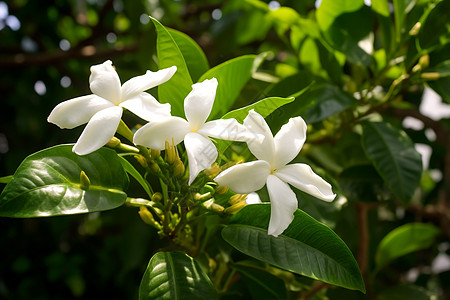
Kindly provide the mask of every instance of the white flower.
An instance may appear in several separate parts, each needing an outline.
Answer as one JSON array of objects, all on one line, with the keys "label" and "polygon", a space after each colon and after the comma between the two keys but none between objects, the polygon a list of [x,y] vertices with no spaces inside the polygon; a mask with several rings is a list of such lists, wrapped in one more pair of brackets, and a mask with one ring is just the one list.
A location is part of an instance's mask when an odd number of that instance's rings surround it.
[{"label": "white flower", "polygon": [[72,150],[79,155],[89,154],[106,144],[114,135],[120,122],[123,110],[122,106],[145,120],[149,120],[170,115],[170,105],[157,102],[155,98],[144,91],[163,83],[170,79],[176,70],[175,66],[155,72],[148,71],[143,75],[132,78],[121,85],[120,78],[109,60],[101,64],[92,66],[89,81],[92,94],[75,98],[62,102],[53,109],[48,118],[48,122],[56,124],[61,128],[71,129],[83,124],[88,123]]},{"label": "white flower", "polygon": [[256,134],[261,134],[266,137],[262,142],[255,140],[247,144],[250,150],[259,160],[236,165],[220,173],[214,180],[222,186],[227,186],[236,193],[244,194],[256,191],[267,185],[269,195],[271,203],[271,214],[268,231],[270,235],[277,236],[283,232],[291,222],[298,205],[295,193],[290,189],[289,184],[322,200],[332,201],[335,197],[330,184],[314,173],[308,165],[299,163],[286,165],[298,155],[306,139],[306,125],[301,117],[291,118],[287,124],[283,125],[279,132],[273,137],[269,127],[262,116],[251,109],[243,124]]},{"label": "white flower", "polygon": [[141,145],[157,150],[164,150],[166,141],[172,142],[176,145],[183,141],[188,155],[190,176],[189,181],[189,186],[201,171],[207,168],[210,168],[212,163],[216,160],[218,153],[216,148],[209,137],[237,141],[248,141],[262,136],[255,135],[249,132],[246,127],[240,124],[234,119],[222,119],[206,122],[207,119],[212,109],[218,84],[217,79],[214,78],[192,85],[192,90],[185,99],[184,104],[185,113],[187,121],[182,118],[173,116],[163,119],[152,121],[141,128],[134,134],[134,144]]}]

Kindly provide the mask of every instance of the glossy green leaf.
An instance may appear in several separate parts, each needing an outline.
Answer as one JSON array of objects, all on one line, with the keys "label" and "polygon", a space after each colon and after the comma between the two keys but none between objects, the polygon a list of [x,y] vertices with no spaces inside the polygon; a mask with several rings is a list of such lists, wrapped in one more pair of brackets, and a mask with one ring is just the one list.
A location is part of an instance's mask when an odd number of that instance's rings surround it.
[{"label": "glossy green leaf", "polygon": [[422,49],[427,49],[431,50],[439,47],[450,42],[450,1],[441,1],[436,5],[428,15],[425,21],[422,25],[420,29],[419,36],[419,44]]},{"label": "glossy green leaf", "polygon": [[233,268],[241,275],[248,289],[251,294],[253,299],[287,299],[287,294],[285,284],[283,280],[276,276],[270,273],[264,269],[251,264],[241,263],[233,264]]},{"label": "glossy green leaf", "polygon": [[442,99],[448,103],[450,103],[450,60],[446,60],[433,67],[427,69],[423,72],[435,72],[439,73],[440,78],[436,80],[431,80],[426,83],[437,93],[442,97]]},{"label": "glossy green leaf", "polygon": [[418,223],[409,223],[401,226],[393,230],[382,239],[377,249],[375,258],[378,270],[395,259],[401,256],[423,249],[430,247],[434,242],[436,238],[440,233],[440,229],[430,224]]},{"label": "glossy green leaf", "polygon": [[438,299],[438,297],[429,292],[423,288],[418,286],[410,285],[401,285],[390,288],[381,290],[377,295],[376,300],[412,300],[410,299],[419,300],[429,300]]},{"label": "glossy green leaf", "polygon": [[134,166],[123,157],[119,156],[120,160],[120,162],[125,171],[138,181],[138,182],[143,188],[150,198],[152,197],[152,194],[150,190],[147,182],[142,176],[134,167]]},{"label": "glossy green leaf", "polygon": [[371,8],[375,13],[380,25],[380,29],[385,52],[388,53],[386,57],[390,57],[390,51],[391,51],[393,31],[391,27],[392,23],[389,10],[389,5],[387,0],[371,0]]},{"label": "glossy green leaf", "polygon": [[370,62],[370,55],[361,48],[358,44],[363,39],[368,36],[372,28],[372,14],[370,8],[364,5],[364,0],[323,0],[316,12],[316,16],[319,27],[328,43],[336,49],[344,53],[351,62],[368,66]]},{"label": "glossy green leaf", "polygon": [[164,26],[160,22],[153,18],[151,18],[157,33],[157,52],[159,69],[167,68],[175,65],[177,70],[170,80],[158,86],[158,100],[163,103],[170,103],[172,115],[184,117],[184,100],[187,95],[192,89],[192,81],[183,55],[175,40]]},{"label": "glossy green leaf", "polygon": [[242,123],[247,116],[249,111],[253,109],[265,118],[278,108],[282,106],[295,100],[294,97],[287,98],[275,97],[270,97],[261,100],[248,106],[231,111],[225,114],[222,118],[225,119],[233,118]]},{"label": "glossy green leaf", "polygon": [[371,161],[394,195],[400,199],[405,205],[408,204],[413,194],[419,183],[422,172],[422,162],[420,154],[414,148],[413,144],[409,138],[404,132],[394,128],[383,122],[364,122],[363,126],[362,145],[368,157]]},{"label": "glossy green leaf", "polygon": [[217,294],[210,280],[207,275],[193,258],[181,252],[157,252],[150,260],[141,282],[139,289],[139,300],[161,299],[173,300],[186,299],[203,299],[208,300],[213,299],[217,299]]},{"label": "glossy green leaf", "polygon": [[11,181],[13,177],[13,175],[7,175],[9,176],[0,177],[0,183],[4,183],[5,184],[9,183]]},{"label": "glossy green leaf", "polygon": [[209,65],[206,57],[203,51],[197,43],[191,38],[187,35],[181,32],[170,28],[166,28],[176,43],[180,50],[183,56],[191,77],[192,81],[196,82],[200,77],[203,74],[209,69]]},{"label": "glossy green leaf", "polygon": [[364,283],[355,260],[351,252],[342,240],[330,229],[317,221],[299,209],[295,212],[294,219],[282,235],[275,237],[266,234],[270,215],[271,204],[252,204],[245,207],[231,218],[228,226],[222,230],[222,235],[225,240],[238,250],[250,256],[279,267],[305,276],[350,289],[365,291]]},{"label": "glossy green leaf", "polygon": [[[29,156],[23,161],[15,173],[13,178],[5,188],[0,196],[0,216],[11,217],[37,217],[61,215],[84,213],[108,210],[122,205],[125,201],[127,196],[124,190],[128,185],[128,177],[125,172],[116,153],[112,149],[102,148],[88,155],[80,156],[72,152],[73,145],[59,145],[36,153]],[[81,185],[80,175],[83,170],[91,182],[87,189]]]},{"label": "glossy green leaf", "polygon": [[218,80],[218,86],[214,103],[210,116],[211,120],[221,116],[228,112],[233,105],[242,88],[251,77],[254,70],[254,64],[258,56],[252,55],[247,55],[229,60],[211,69],[200,77],[199,82],[201,82],[206,79],[210,79],[214,77]]}]

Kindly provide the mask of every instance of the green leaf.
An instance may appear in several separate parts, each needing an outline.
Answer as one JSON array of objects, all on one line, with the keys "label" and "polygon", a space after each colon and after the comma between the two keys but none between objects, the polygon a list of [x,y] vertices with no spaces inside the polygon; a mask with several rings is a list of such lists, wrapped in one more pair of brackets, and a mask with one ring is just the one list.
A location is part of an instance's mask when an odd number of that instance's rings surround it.
[{"label": "green leaf", "polygon": [[254,70],[254,63],[258,61],[256,55],[247,55],[229,60],[211,69],[201,76],[199,83],[206,79],[210,79],[214,77],[218,80],[218,86],[214,103],[212,110],[210,114],[210,119],[213,119],[222,116],[230,110],[241,90],[250,78]]},{"label": "green leaf", "polygon": [[372,27],[372,14],[370,8],[364,5],[364,0],[323,0],[316,12],[316,16],[319,27],[323,33],[327,42],[336,49],[344,53],[351,62],[361,64],[367,67],[370,63],[370,55],[361,48],[358,44],[361,40],[367,37],[371,31]]},{"label": "green leaf", "polygon": [[422,162],[420,154],[414,148],[413,144],[409,138],[403,131],[395,129],[384,122],[364,122],[363,126],[362,145],[368,157],[371,161],[394,195],[400,199],[406,205],[407,205],[419,183],[422,172]]},{"label": "green leaf", "polygon": [[208,300],[213,299],[217,299],[217,294],[210,280],[207,275],[201,268],[199,264],[191,257],[181,252],[157,252],[150,260],[141,282],[139,289],[139,300],[160,299],[176,300],[181,299],[203,299]]},{"label": "green leaf", "polygon": [[384,47],[383,47],[386,53],[386,58],[390,57],[391,48],[392,44],[392,36],[393,34],[391,26],[392,26],[391,21],[389,9],[389,5],[387,0],[371,0],[371,9],[375,12],[379,22],[382,39]]},{"label": "green leaf", "polygon": [[247,116],[249,111],[253,109],[265,118],[278,108],[282,106],[295,100],[294,97],[287,98],[275,97],[270,97],[261,100],[248,106],[231,111],[225,114],[222,118],[223,119],[235,118],[238,122],[242,123]]},{"label": "green leaf", "polygon": [[271,204],[252,204],[245,207],[230,218],[229,225],[222,230],[222,237],[235,248],[244,253],[255,258],[295,273],[336,285],[365,292],[364,282],[351,252],[342,240],[330,229],[299,209],[295,212],[293,221],[281,236],[274,237],[267,234],[267,228],[270,217]]},{"label": "green leaf", "polygon": [[134,167],[134,166],[123,157],[119,156],[120,162],[122,166],[125,171],[136,179],[151,199],[152,195],[147,182],[142,176]]},{"label": "green leaf", "polygon": [[393,230],[382,239],[377,249],[375,258],[378,270],[398,257],[432,246],[436,238],[440,233],[440,229],[430,224],[418,223],[409,223],[401,226]]},{"label": "green leaf", "polygon": [[198,80],[202,74],[209,70],[209,65],[206,57],[203,51],[197,43],[191,38],[187,35],[181,32],[170,28],[166,28],[178,46],[183,56],[185,61],[191,77],[194,82]]},{"label": "green leaf", "polygon": [[285,284],[283,280],[272,274],[260,267],[250,264],[241,263],[237,263],[232,266],[242,277],[251,294],[253,299],[287,299],[287,294]]},{"label": "green leaf", "polygon": [[419,43],[422,49],[427,49],[431,50],[437,48],[450,42],[450,1],[441,1],[431,10],[427,17],[425,21],[422,25],[418,36],[419,38]]},{"label": "green leaf", "polygon": [[[13,178],[5,188],[0,196],[0,216],[11,217],[36,217],[75,214],[109,210],[122,205],[128,197],[124,191],[129,182],[128,177],[121,164],[117,155],[113,150],[102,148],[88,155],[79,156],[72,152],[73,145],[59,145],[36,153],[29,156],[23,161],[15,173]],[[91,182],[86,190],[86,184],[81,184],[80,175],[83,170]]]},{"label": "green leaf", "polygon": [[439,79],[435,80],[428,81],[427,84],[437,93],[448,103],[450,102],[450,60],[446,60],[431,68],[426,69],[426,72],[435,72],[439,73],[440,77]]},{"label": "green leaf", "polygon": [[0,177],[0,183],[4,183],[5,184],[9,183],[11,181],[13,177],[13,175],[7,175],[9,176]]},{"label": "green leaf", "polygon": [[192,89],[192,81],[183,55],[174,39],[165,27],[157,20],[151,17],[151,20],[156,28],[157,36],[157,45],[158,65],[160,69],[167,68],[175,65],[177,70],[170,80],[158,86],[158,100],[163,103],[170,103],[172,115],[183,117],[184,115],[184,99]]}]

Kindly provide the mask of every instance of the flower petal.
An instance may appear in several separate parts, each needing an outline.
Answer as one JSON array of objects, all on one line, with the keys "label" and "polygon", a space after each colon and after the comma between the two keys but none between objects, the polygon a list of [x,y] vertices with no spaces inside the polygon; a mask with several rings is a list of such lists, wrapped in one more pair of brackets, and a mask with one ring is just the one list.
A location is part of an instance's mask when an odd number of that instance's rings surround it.
[{"label": "flower petal", "polygon": [[210,168],[212,163],[217,159],[218,153],[216,148],[210,139],[197,133],[191,132],[185,135],[184,141],[185,147],[188,155],[189,165],[189,186],[201,171],[207,168]]},{"label": "flower petal", "polygon": [[195,131],[201,128],[206,121],[211,111],[214,101],[218,84],[217,79],[213,78],[209,80],[204,80],[203,82],[194,84],[192,86],[192,90],[185,99],[184,104],[185,113],[187,120],[188,120],[192,130]]},{"label": "flower petal", "polygon": [[114,105],[110,102],[93,94],[85,96],[83,96],[71,99],[63,102],[57,105],[52,111],[47,119],[48,122],[55,124],[61,128],[66,128],[71,129],[78,126],[86,123],[98,112]]},{"label": "flower petal", "polygon": [[169,80],[177,70],[177,66],[172,66],[172,67],[153,72],[149,70],[143,75],[134,77],[130,79],[123,84],[121,88],[121,94],[122,100],[126,100],[136,96],[142,92],[159,85]]},{"label": "flower petal", "polygon": [[274,175],[302,191],[312,195],[317,198],[325,201],[330,202],[334,199],[336,195],[332,192],[332,188],[330,184],[324,180],[318,175],[314,173],[310,166],[306,164],[299,164],[294,164],[288,165],[276,171]]},{"label": "flower petal", "polygon": [[206,122],[197,132],[204,135],[220,139],[226,140],[246,142],[250,142],[256,139],[260,141],[264,140],[264,136],[254,133],[248,130],[248,128],[238,122],[234,119],[220,119]]},{"label": "flower petal", "polygon": [[135,132],[133,142],[137,145],[141,145],[157,150],[165,150],[165,141],[167,140],[171,143],[173,138],[174,144],[175,145],[179,144],[184,139],[186,134],[190,132],[189,125],[187,121],[181,118],[177,117],[170,117],[160,120],[151,122],[145,125]]},{"label": "flower petal", "polygon": [[244,125],[252,132],[256,135],[259,134],[263,135],[265,138],[261,141],[257,139],[248,142],[249,149],[258,159],[267,161],[271,164],[273,163],[275,148],[273,136],[269,127],[263,117],[259,114],[253,110],[250,110],[248,115],[244,120]]},{"label": "flower petal", "polygon": [[88,123],[72,150],[79,155],[83,155],[91,153],[105,145],[114,135],[118,127],[123,111],[121,107],[114,106],[100,111],[95,114]]},{"label": "flower petal", "polygon": [[259,196],[256,192],[250,192],[245,199],[247,205],[253,204],[257,204],[262,203],[262,202]]},{"label": "flower petal", "polygon": [[91,74],[89,80],[90,84],[90,88],[93,93],[111,102],[116,105],[120,104],[121,98],[121,85],[119,77],[110,60],[107,60],[102,64],[91,66]]},{"label": "flower petal", "polygon": [[214,180],[221,186],[228,186],[232,190],[237,193],[243,194],[247,194],[256,191],[260,189],[265,185],[267,177],[270,175],[270,166],[267,162],[262,160],[257,160],[259,161],[254,161],[236,165],[229,168],[220,173]]},{"label": "flower petal", "polygon": [[269,194],[271,205],[271,216],[268,229],[268,234],[276,237],[284,231],[289,225],[292,221],[294,217],[294,213],[297,209],[298,205],[297,199],[295,194],[286,183],[281,180],[277,177],[273,175],[269,175],[267,179],[267,189]]},{"label": "flower petal", "polygon": [[291,118],[287,124],[284,124],[274,138],[275,148],[275,156],[274,169],[282,167],[288,163],[296,157],[300,151],[306,139],[306,133],[307,127],[305,121],[300,117],[294,117],[296,118]]},{"label": "flower petal", "polygon": [[143,92],[138,95],[121,103],[120,106],[125,108],[129,110],[141,118],[148,121],[156,120],[167,117],[170,117],[171,106],[168,103],[164,104],[159,103],[153,96],[145,92]]}]

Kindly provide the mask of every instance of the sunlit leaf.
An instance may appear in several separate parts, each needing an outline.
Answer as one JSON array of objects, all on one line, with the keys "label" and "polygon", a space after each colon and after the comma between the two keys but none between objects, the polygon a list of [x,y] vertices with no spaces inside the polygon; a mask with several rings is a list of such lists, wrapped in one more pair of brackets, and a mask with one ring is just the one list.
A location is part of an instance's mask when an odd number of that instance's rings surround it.
[{"label": "sunlit leaf", "polygon": [[416,151],[409,137],[403,132],[394,128],[383,122],[364,122],[363,126],[362,145],[367,155],[394,195],[398,197],[405,205],[408,204],[413,194],[419,183],[422,172],[422,162],[420,154]]},{"label": "sunlit leaf", "polygon": [[372,28],[372,14],[370,8],[364,5],[364,0],[323,0],[316,12],[316,16],[319,27],[323,33],[327,42],[336,49],[344,53],[351,62],[361,64],[367,66],[370,62],[370,55],[362,49],[358,43],[368,36]]},{"label": "sunlit leaf", "polygon": [[[125,172],[116,153],[112,149],[102,148],[88,155],[80,156],[72,152],[73,145],[60,145],[40,151],[27,157],[18,168],[12,179],[5,188],[0,196],[0,216],[13,217],[37,217],[74,214],[101,211],[115,208],[123,204],[128,196],[124,191],[128,184],[128,177]],[[81,184],[80,175],[83,170],[90,182],[89,186]]]},{"label": "sunlit leaf", "polygon": [[395,259],[399,257],[431,246],[440,232],[440,229],[430,224],[420,223],[410,223],[399,227],[393,230],[382,239],[377,249],[375,258],[378,269],[386,265]]},{"label": "sunlit leaf", "polygon": [[153,18],[151,18],[157,33],[157,53],[159,70],[173,66],[177,66],[177,70],[170,80],[158,86],[158,101],[171,104],[171,111],[172,115],[184,117],[184,100],[187,95],[192,89],[192,81],[184,58],[179,47],[172,36],[160,22]]},{"label": "sunlit leaf", "polygon": [[209,300],[217,299],[217,294],[212,284],[207,275],[193,258],[181,252],[157,252],[150,260],[141,282],[139,289],[139,300],[162,299],[178,300],[179,299],[202,299]]},{"label": "sunlit leaf", "polygon": [[252,55],[247,55],[229,60],[211,69],[201,76],[199,83],[206,79],[210,79],[214,77],[218,80],[218,86],[214,103],[210,116],[211,120],[221,116],[228,112],[233,105],[242,88],[251,77],[251,75],[254,70],[254,64],[258,56]]},{"label": "sunlit leaf", "polygon": [[210,68],[206,57],[203,51],[197,43],[191,38],[187,35],[179,31],[170,28],[166,28],[178,46],[183,56],[185,61],[191,77],[194,82],[198,80],[202,74],[206,72]]},{"label": "sunlit leaf", "polygon": [[292,222],[282,235],[275,237],[266,234],[270,215],[271,204],[252,204],[245,207],[231,218],[228,226],[222,230],[222,235],[225,240],[238,250],[250,256],[279,267],[305,276],[350,289],[359,290],[365,293],[365,287],[358,267],[351,252],[342,240],[328,227],[318,222],[302,211],[298,209]]}]

